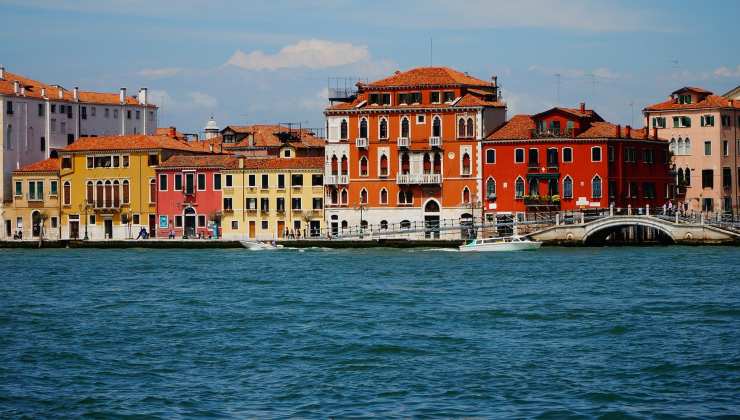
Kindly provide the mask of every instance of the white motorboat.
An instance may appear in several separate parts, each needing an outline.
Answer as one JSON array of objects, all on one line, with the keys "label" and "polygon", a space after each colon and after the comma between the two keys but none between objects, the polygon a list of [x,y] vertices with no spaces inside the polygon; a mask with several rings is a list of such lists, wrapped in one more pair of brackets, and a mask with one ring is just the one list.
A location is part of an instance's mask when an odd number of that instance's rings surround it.
[{"label": "white motorboat", "polygon": [[481,239],[473,239],[458,247],[461,252],[482,252],[505,251],[513,251],[532,250],[540,248],[542,242],[535,241],[519,236],[511,236],[507,237],[501,237]]},{"label": "white motorboat", "polygon": [[250,250],[270,250],[283,248],[283,245],[277,245],[273,243],[268,242],[252,241],[242,240],[244,241],[239,241],[242,246],[243,247]]}]

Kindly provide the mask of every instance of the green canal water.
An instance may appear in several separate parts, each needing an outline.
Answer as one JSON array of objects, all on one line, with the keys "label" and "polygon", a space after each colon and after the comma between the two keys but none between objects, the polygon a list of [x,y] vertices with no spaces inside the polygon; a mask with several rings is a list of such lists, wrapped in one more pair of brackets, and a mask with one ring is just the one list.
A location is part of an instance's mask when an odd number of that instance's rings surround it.
[{"label": "green canal water", "polygon": [[464,254],[440,250],[286,250],[253,252],[242,250],[0,250],[3,280],[0,284],[0,417],[232,417],[236,418],[455,417],[627,417],[688,418],[739,415],[740,406],[740,249],[731,247],[545,248],[532,253]]}]

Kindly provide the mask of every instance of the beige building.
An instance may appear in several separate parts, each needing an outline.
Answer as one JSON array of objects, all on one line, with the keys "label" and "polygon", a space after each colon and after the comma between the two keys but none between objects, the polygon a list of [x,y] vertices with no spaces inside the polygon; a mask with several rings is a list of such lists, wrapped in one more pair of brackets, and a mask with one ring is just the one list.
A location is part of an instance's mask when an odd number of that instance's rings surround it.
[{"label": "beige building", "polygon": [[55,240],[60,239],[60,193],[59,160],[55,158],[51,158],[24,166],[12,172],[12,201],[6,202],[2,211],[5,222],[4,232],[6,239],[40,240],[38,239]]},{"label": "beige building", "polygon": [[643,111],[648,127],[657,129],[659,137],[669,139],[676,179],[676,202],[688,211],[712,213],[737,213],[740,209],[740,139],[738,128],[740,124],[740,100],[733,99],[737,96],[737,89],[728,92],[727,96],[718,96],[709,91],[694,87],[684,87],[672,93],[666,101],[648,106]]}]

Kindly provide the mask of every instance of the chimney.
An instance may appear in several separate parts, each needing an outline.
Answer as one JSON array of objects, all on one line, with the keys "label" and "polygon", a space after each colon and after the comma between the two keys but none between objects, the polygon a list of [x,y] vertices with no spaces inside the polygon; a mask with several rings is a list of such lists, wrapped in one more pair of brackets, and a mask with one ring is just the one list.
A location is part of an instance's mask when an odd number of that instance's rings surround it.
[{"label": "chimney", "polygon": [[492,85],[493,87],[497,87],[497,77],[498,76],[494,75],[492,77]]},{"label": "chimney", "polygon": [[58,89],[58,97],[59,99],[63,99],[64,91],[60,86]]},{"label": "chimney", "polygon": [[46,96],[46,89],[47,88],[43,87],[41,89],[41,96],[45,98]]},{"label": "chimney", "polygon": [[647,126],[646,125],[643,129],[643,134],[646,139],[649,139],[649,130]]},{"label": "chimney", "polygon": [[148,105],[148,99],[147,95],[148,89],[146,88],[141,88],[139,92],[139,103],[142,105]]},{"label": "chimney", "polygon": [[242,169],[244,168],[244,157],[239,157],[239,168]]},{"label": "chimney", "polygon": [[119,99],[119,100],[121,104],[125,104],[126,90],[126,89],[127,88],[124,87],[120,88]]},{"label": "chimney", "polygon": [[21,85],[20,88],[20,94],[21,96],[25,96],[26,92],[25,90],[25,86],[23,85]]},{"label": "chimney", "polygon": [[168,136],[174,138],[176,138],[176,128],[171,126],[168,129]]},{"label": "chimney", "polygon": [[631,136],[631,127],[630,125],[626,125],[625,128],[625,136],[626,138],[630,138]]},{"label": "chimney", "polygon": [[79,87],[74,87],[73,92],[73,99],[76,101],[80,100],[79,99]]},{"label": "chimney", "polygon": [[621,125],[618,124],[616,127],[616,136],[617,138],[621,138]]},{"label": "chimney", "polygon": [[5,69],[3,65],[0,65],[0,80],[4,80],[5,78]]},{"label": "chimney", "polygon": [[585,113],[585,102],[580,102],[579,107],[581,113]]},{"label": "chimney", "polygon": [[14,94],[18,95],[20,92],[20,85],[19,81],[15,80],[17,81],[13,81],[13,84]]},{"label": "chimney", "polygon": [[653,129],[653,139],[656,140],[658,139],[658,129],[659,128],[655,127]]}]

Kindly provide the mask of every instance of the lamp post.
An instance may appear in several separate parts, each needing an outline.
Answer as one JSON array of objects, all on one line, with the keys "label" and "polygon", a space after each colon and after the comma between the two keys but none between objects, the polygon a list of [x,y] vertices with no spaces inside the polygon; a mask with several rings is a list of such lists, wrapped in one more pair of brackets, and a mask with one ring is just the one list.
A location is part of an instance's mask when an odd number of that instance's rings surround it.
[{"label": "lamp post", "polygon": [[80,211],[84,210],[85,218],[85,229],[84,240],[89,240],[88,228],[89,218],[88,212],[91,207],[91,206],[87,199],[84,199],[80,205]]},{"label": "lamp post", "polygon": [[360,239],[363,239],[364,234],[363,230],[363,211],[365,210],[366,206],[362,204],[355,208],[355,210],[360,210],[360,226],[359,231],[360,235]]}]

